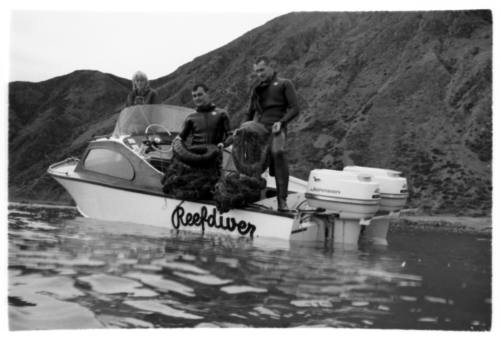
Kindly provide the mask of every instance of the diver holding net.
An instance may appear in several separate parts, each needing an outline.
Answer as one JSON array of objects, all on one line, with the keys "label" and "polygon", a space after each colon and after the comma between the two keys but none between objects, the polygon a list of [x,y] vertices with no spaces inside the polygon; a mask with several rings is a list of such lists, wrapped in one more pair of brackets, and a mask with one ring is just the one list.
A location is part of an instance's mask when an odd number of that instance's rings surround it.
[{"label": "diver holding net", "polygon": [[164,193],[183,199],[205,200],[213,198],[213,189],[221,174],[222,148],[230,143],[229,119],[225,110],[216,107],[211,100],[208,87],[200,82],[192,88],[192,98],[197,110],[187,116],[179,135],[173,140],[172,145],[174,156],[172,162],[166,170],[162,181]]}]

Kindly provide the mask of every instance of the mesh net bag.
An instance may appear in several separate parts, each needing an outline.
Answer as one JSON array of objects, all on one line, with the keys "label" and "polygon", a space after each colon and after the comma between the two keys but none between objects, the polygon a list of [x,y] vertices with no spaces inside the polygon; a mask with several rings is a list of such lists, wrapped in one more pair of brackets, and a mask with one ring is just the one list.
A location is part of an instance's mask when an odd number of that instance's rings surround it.
[{"label": "mesh net bag", "polygon": [[253,177],[259,177],[269,165],[270,160],[269,153],[269,131],[260,123],[252,121],[244,123],[239,129],[235,131],[232,154],[235,167],[241,173]]},{"label": "mesh net bag", "polygon": [[261,192],[266,186],[266,181],[260,177],[253,177],[235,172],[230,172],[220,177],[222,178],[215,184],[213,199],[215,200],[218,211],[222,213],[226,212],[234,208],[241,208],[246,206],[251,203],[258,201],[261,197]]},{"label": "mesh net bag", "polygon": [[178,158],[174,157],[172,162],[166,170],[162,181],[164,193],[180,199],[203,200],[209,200],[213,198],[213,193],[214,187],[220,177],[220,169],[219,162],[215,162],[212,166],[204,168],[190,166],[182,162]]}]

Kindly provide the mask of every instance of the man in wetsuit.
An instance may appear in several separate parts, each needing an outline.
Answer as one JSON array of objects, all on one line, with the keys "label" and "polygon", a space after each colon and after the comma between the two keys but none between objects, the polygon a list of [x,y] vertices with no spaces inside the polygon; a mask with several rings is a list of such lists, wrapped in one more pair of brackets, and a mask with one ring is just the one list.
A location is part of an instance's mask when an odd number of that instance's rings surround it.
[{"label": "man in wetsuit", "polygon": [[210,144],[214,144],[221,148],[229,145],[230,141],[228,138],[230,134],[229,127],[229,119],[226,111],[215,106],[212,102],[209,93],[209,89],[205,84],[199,83],[192,88],[192,96],[197,111],[187,116],[179,136],[185,142],[190,135],[192,138],[191,145]]},{"label": "man in wetsuit", "polygon": [[[258,80],[257,85],[252,89],[249,108],[244,121],[254,120],[263,124],[269,130],[271,144],[274,137],[286,137],[286,131],[287,125],[299,112],[297,97],[295,89],[290,80],[278,77],[274,69],[274,64],[267,56],[259,56],[255,61],[253,68]],[[275,177],[277,190],[278,210],[283,211],[289,210],[286,202],[288,189],[289,171],[288,160],[285,148],[275,149],[271,148],[271,154],[270,175]],[[285,136],[279,136],[283,130]]]},{"label": "man in wetsuit", "polygon": [[148,79],[145,73],[141,71],[137,71],[132,78],[132,91],[128,94],[125,107],[136,105],[151,104],[156,104],[158,103],[156,90],[155,90],[150,87]]}]

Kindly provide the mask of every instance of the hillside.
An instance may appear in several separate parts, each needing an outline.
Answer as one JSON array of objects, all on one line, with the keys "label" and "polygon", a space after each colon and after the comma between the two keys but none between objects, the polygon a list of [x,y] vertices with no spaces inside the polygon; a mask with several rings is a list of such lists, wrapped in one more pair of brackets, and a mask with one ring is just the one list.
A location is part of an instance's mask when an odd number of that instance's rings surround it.
[{"label": "hillside", "polygon": [[54,200],[68,202],[70,198],[61,187],[45,173],[49,165],[70,156],[80,156],[92,135],[109,133],[112,129],[117,115],[130,88],[130,81],[95,71],[76,71],[70,74],[38,83],[20,82],[9,83],[9,199]]},{"label": "hillside", "polygon": [[[164,103],[191,106],[190,87],[200,80],[210,85],[217,105],[229,108],[233,126],[237,125],[246,107],[250,85],[252,60],[257,55],[266,54],[277,59],[281,76],[292,79],[298,91],[302,114],[289,127],[291,173],[305,179],[310,169],[322,167],[338,169],[351,164],[398,169],[408,178],[411,192],[410,207],[420,207],[430,212],[475,215],[490,214],[491,205],[492,112],[491,103],[492,18],[490,11],[447,11],[443,12],[412,12],[292,13],[276,18],[233,41],[180,67],[173,73],[152,81]],[[39,83],[14,82],[10,84],[9,131],[9,181],[11,198],[67,199],[57,185],[43,173],[48,165],[67,156],[79,154],[90,136],[111,131],[114,114],[122,104],[130,85],[129,81],[95,71],[79,71]]]}]

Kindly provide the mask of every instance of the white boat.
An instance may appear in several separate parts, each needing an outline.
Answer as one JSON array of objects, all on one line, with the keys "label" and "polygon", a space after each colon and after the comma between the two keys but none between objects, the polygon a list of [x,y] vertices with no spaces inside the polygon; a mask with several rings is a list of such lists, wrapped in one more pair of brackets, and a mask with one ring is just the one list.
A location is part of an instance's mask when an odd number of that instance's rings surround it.
[{"label": "white boat", "polygon": [[[192,110],[187,108],[168,105],[140,105],[126,108],[120,113],[114,131],[110,136],[98,137],[90,142],[81,159],[70,158],[49,166],[48,173],[64,187],[76,202],[78,210],[83,216],[108,221],[118,221],[204,233],[206,232],[253,238],[274,238],[300,242],[319,241],[353,244],[358,242],[361,225],[380,213],[379,185],[368,172],[358,171],[343,172],[325,169],[312,171],[308,182],[290,176],[288,200],[290,211],[278,212],[274,179],[266,171],[263,175],[267,183],[267,188],[261,192],[261,200],[241,209],[234,209],[222,214],[217,211],[214,201],[183,200],[163,193],[161,181],[173,156],[171,142],[178,133],[185,118]],[[231,155],[229,147],[224,153],[224,171],[231,171]],[[385,235],[376,235],[381,239],[385,239]]]}]

